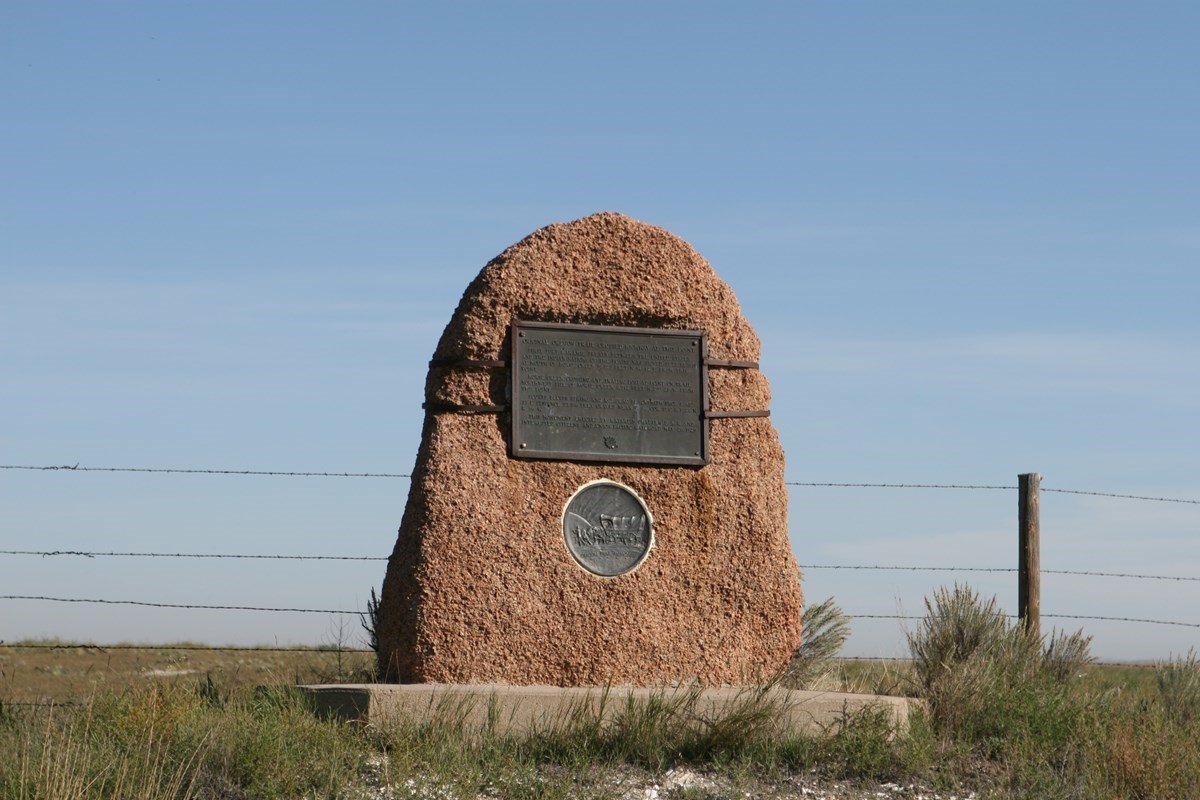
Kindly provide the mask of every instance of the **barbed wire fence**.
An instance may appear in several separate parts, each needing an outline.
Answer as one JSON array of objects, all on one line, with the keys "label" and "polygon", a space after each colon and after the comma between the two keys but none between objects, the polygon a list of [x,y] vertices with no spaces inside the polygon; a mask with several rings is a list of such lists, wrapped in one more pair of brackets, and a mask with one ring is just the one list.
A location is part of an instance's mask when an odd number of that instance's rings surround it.
[{"label": "barbed wire fence", "polygon": [[[221,559],[252,560],[367,562],[387,561],[386,556],[122,551],[51,549],[2,549],[0,556],[51,558]],[[139,473],[156,474],[256,476],[367,479],[411,479],[410,473],[125,467],[95,467],[78,464],[68,465],[0,465],[0,471]],[[13,594],[1,594],[0,600],[145,607],[152,608],[364,616],[364,610],[236,605],[174,603],[145,600]],[[55,650],[253,651],[266,652],[328,652],[328,647],[252,647],[192,644],[170,645],[45,643],[0,641],[0,648]],[[971,491],[1017,491],[1016,485],[961,484],[813,482],[785,481],[787,486],[817,488]],[[799,564],[802,570],[891,571],[942,573],[1017,573],[1019,568],[939,565],[839,564]],[[1064,569],[1044,569],[1040,574],[1166,582],[1200,582],[1200,576],[1190,576]],[[1097,621],[1200,629],[1200,622],[1115,616],[1041,613],[1047,619]],[[1200,505],[1200,500],[1043,486],[1040,492],[1163,503]],[[853,620],[921,620],[921,615],[856,613],[847,615]],[[905,659],[858,656],[846,660],[875,661],[901,661]],[[342,652],[372,652],[362,648],[341,648]]]}]

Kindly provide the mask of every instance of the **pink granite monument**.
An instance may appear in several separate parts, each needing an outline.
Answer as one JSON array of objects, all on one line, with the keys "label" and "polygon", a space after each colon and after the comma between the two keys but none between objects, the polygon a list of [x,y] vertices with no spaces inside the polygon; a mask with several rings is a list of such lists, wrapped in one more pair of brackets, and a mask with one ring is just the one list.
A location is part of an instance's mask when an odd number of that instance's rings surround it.
[{"label": "pink granite monument", "polygon": [[388,565],[377,621],[381,675],[390,682],[578,686],[610,684],[652,685],[692,680],[709,686],[762,681],[785,668],[800,642],[801,590],[788,536],[784,455],[768,414],[771,391],[758,366],[759,342],[731,290],[687,243],[662,229],[617,214],[603,213],[536,231],[492,260],[467,288],[433,355],[425,389],[425,423],[399,537]]}]

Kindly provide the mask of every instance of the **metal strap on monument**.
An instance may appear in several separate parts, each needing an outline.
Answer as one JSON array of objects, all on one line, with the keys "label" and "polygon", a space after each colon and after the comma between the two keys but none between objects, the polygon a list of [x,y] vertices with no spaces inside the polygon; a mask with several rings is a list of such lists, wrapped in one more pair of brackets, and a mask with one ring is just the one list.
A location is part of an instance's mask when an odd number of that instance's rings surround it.
[{"label": "metal strap on monument", "polygon": [[739,411],[707,411],[703,414],[705,419],[725,419],[748,418],[761,418],[770,416],[770,410],[741,410]]},{"label": "metal strap on monument", "polygon": [[[509,363],[505,360],[493,360],[454,358],[430,359],[429,367],[505,368]],[[717,368],[740,369],[759,369],[759,362],[747,360],[735,360],[706,358],[703,362],[705,366]]]},{"label": "metal strap on monument", "polygon": [[[502,413],[508,411],[510,407],[506,405],[475,405],[461,404],[440,401],[436,402],[426,402],[421,405],[423,409],[435,412],[492,413]],[[739,410],[737,411],[705,411],[703,415],[705,419],[763,418],[770,416],[770,410]]]},{"label": "metal strap on monument", "polygon": [[[503,413],[509,410],[509,405],[485,405],[461,404],[442,401],[427,401],[422,404],[422,409],[436,413],[449,412],[476,414]],[[471,359],[463,358],[450,357],[430,359],[429,368],[449,367],[478,368],[483,369],[506,368],[509,363],[505,360]]]},{"label": "metal strap on monument", "polygon": [[[706,420],[717,419],[760,418],[770,416],[770,410],[742,410],[738,411],[705,411],[703,416]],[[742,369],[759,369],[759,362],[746,360],[732,360],[705,358],[704,363],[706,367],[713,368]]]},{"label": "metal strap on monument", "polygon": [[706,358],[704,360],[705,366],[709,367],[739,369],[759,369],[759,362],[755,361],[741,360],[729,360]]},{"label": "metal strap on monument", "polygon": [[436,413],[443,412],[457,412],[474,414],[501,413],[509,410],[509,405],[478,405],[460,404],[441,401],[422,402],[422,409]]}]

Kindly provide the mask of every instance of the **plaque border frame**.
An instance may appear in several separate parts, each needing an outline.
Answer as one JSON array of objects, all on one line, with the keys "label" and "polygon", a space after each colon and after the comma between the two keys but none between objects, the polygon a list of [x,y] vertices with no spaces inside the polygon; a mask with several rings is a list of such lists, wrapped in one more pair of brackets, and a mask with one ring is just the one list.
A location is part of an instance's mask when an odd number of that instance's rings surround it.
[{"label": "plaque border frame", "polygon": [[[710,421],[708,414],[710,406],[708,350],[708,339],[706,331],[566,323],[541,322],[513,319],[510,326],[510,393],[511,399],[510,454],[513,458],[658,465],[705,466],[710,463]],[[520,401],[520,360],[518,356],[518,342],[522,329],[574,330],[635,335],[672,336],[687,337],[698,341],[697,354],[701,399],[698,415],[701,428],[700,455],[694,456],[583,453],[576,451],[529,450],[521,448]]]}]

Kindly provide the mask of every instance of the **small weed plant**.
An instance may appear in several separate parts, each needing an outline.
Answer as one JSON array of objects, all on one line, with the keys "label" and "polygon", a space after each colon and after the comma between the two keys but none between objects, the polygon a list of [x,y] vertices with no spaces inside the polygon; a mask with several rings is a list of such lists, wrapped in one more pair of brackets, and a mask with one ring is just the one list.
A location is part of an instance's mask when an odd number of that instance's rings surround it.
[{"label": "small weed plant", "polygon": [[783,676],[784,685],[799,688],[816,687],[818,683],[829,677],[836,667],[835,658],[842,648],[850,633],[850,619],[834,601],[832,597],[820,603],[808,605],[804,608],[801,619],[802,641]]}]

